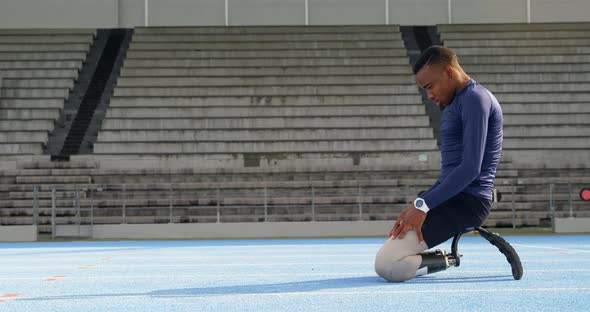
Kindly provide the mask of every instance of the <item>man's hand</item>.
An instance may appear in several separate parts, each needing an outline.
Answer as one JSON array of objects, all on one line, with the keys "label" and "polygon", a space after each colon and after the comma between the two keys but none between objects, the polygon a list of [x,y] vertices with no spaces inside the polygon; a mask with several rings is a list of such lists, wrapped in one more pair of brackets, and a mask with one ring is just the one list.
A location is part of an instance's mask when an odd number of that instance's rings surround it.
[{"label": "man's hand", "polygon": [[402,211],[402,212],[398,217],[394,226],[392,230],[390,231],[389,236],[393,238],[400,237],[398,238],[403,239],[408,231],[414,229],[417,233],[419,241],[420,242],[424,241],[421,230],[423,224],[427,214],[415,208],[411,204],[411,206]]}]

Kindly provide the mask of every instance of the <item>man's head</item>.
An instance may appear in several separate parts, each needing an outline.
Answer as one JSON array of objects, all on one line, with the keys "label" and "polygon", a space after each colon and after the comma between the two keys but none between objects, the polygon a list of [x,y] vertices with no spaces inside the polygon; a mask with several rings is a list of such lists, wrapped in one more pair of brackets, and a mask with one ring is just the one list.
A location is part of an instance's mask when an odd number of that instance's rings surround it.
[{"label": "man's head", "polygon": [[413,68],[414,74],[416,74],[416,81],[419,87],[423,88],[426,92],[429,100],[433,101],[438,107],[445,107],[451,102],[461,83],[464,82],[466,75],[461,68],[456,55],[452,49],[441,46],[432,46],[423,52]]}]

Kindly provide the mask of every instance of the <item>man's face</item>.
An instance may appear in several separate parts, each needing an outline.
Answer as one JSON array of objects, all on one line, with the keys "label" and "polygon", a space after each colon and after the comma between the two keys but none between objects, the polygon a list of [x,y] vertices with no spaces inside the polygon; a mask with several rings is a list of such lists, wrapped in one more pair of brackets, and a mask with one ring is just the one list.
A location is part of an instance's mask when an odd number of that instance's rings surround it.
[{"label": "man's face", "polygon": [[444,107],[448,105],[454,97],[455,87],[452,79],[451,79],[453,71],[451,67],[438,64],[430,64],[422,67],[416,75],[416,82],[418,86],[426,91],[428,99],[432,101],[437,107]]}]

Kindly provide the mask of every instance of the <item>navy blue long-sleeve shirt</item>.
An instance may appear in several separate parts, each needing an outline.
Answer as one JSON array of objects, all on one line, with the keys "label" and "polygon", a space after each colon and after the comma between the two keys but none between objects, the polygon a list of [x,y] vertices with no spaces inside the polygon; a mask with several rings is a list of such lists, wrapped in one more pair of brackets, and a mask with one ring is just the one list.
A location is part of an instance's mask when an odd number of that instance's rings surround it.
[{"label": "navy blue long-sleeve shirt", "polygon": [[480,197],[491,200],[492,198],[496,169],[501,157],[503,134],[502,126],[503,122],[502,110],[496,98],[485,88],[473,80],[470,80],[464,89],[457,93],[449,105],[443,109],[441,120],[441,173],[435,184],[421,195],[430,209],[434,209],[441,204],[461,192],[465,192]]}]

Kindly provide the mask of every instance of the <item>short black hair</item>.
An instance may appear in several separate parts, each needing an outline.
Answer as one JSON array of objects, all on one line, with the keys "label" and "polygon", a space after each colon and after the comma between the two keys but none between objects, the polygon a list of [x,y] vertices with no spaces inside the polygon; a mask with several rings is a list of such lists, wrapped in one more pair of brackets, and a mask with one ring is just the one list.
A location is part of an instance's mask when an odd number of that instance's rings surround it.
[{"label": "short black hair", "polygon": [[442,64],[447,65],[458,66],[458,59],[453,49],[447,47],[434,45],[428,48],[424,51],[416,62],[413,66],[413,71],[416,75],[425,65],[434,64]]}]

